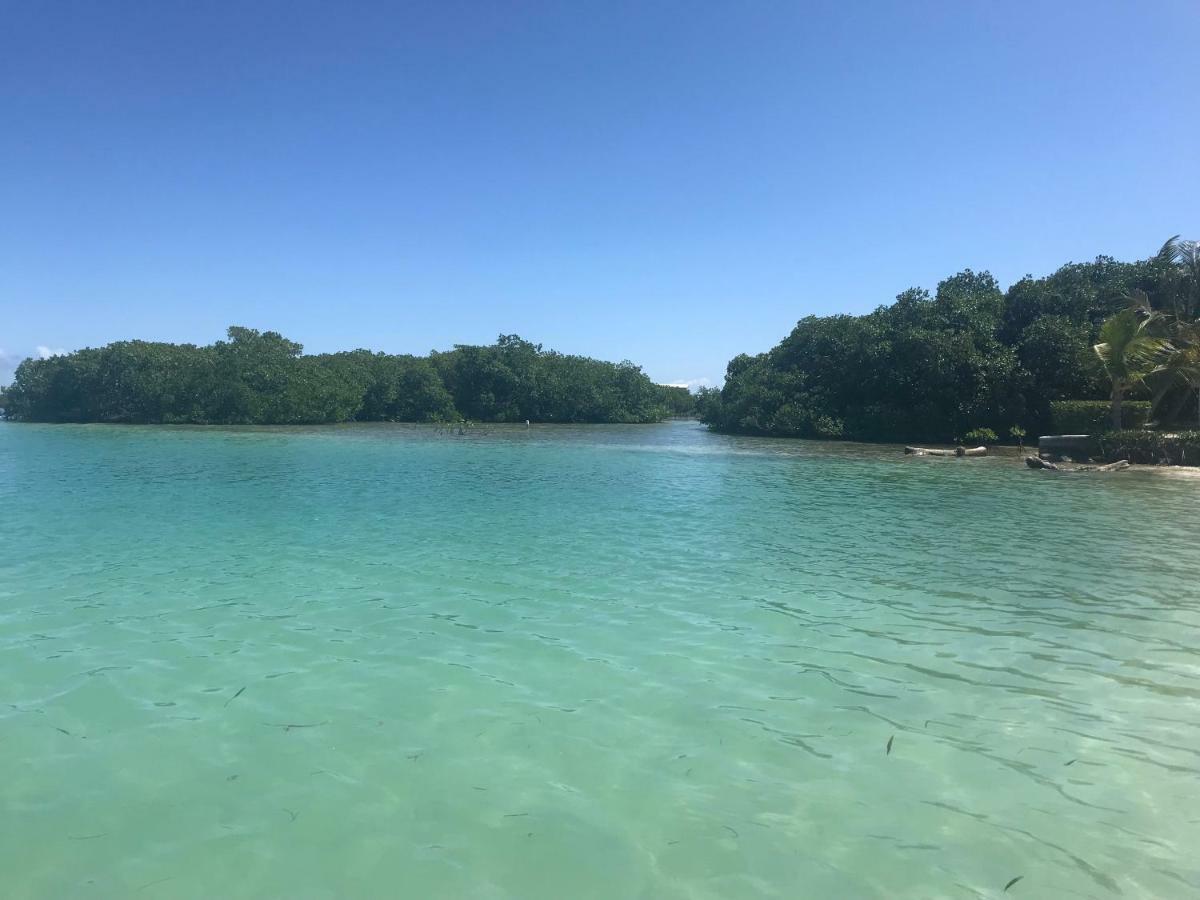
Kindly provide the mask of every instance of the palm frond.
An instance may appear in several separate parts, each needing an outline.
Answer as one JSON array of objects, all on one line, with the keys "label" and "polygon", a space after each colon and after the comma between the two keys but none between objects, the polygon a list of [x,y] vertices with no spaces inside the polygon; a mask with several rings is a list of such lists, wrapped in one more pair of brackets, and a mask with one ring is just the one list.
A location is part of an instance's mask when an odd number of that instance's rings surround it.
[{"label": "palm frond", "polygon": [[1135,289],[1126,296],[1129,302],[1129,308],[1137,312],[1151,313],[1152,309],[1150,299],[1146,292],[1140,289]]},{"label": "palm frond", "polygon": [[1177,256],[1179,264],[1188,270],[1193,278],[1200,277],[1200,241],[1177,241]]},{"label": "palm frond", "polygon": [[1175,263],[1177,260],[1177,255],[1179,251],[1180,235],[1178,234],[1168,239],[1162,246],[1156,255],[1156,259],[1162,262],[1169,263]]},{"label": "palm frond", "polygon": [[1103,324],[1099,335],[1102,340],[1092,347],[1112,379],[1128,382],[1139,382],[1162,369],[1176,349],[1168,339],[1152,333],[1151,328],[1158,323],[1159,317],[1154,312],[1141,318],[1142,312],[1134,305],[1109,317]]}]

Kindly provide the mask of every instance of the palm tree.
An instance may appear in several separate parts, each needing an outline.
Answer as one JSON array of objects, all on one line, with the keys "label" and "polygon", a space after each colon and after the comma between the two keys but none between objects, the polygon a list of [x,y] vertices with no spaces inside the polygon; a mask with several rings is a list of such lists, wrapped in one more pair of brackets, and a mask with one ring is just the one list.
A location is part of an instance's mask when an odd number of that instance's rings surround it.
[{"label": "palm tree", "polygon": [[1136,291],[1129,307],[1116,313],[1104,321],[1100,333],[1101,342],[1093,347],[1112,383],[1111,402],[1111,420],[1114,431],[1122,428],[1122,403],[1125,394],[1130,388],[1143,382],[1149,375],[1163,370],[1174,349],[1170,342],[1154,333],[1161,321],[1161,316],[1150,309],[1148,299],[1144,293]]},{"label": "palm tree", "polygon": [[[1197,395],[1197,412],[1200,419],[1200,320],[1195,319],[1200,313],[1200,242],[1185,240],[1176,235],[1164,243],[1155,257],[1160,273],[1156,292],[1161,300],[1160,305],[1170,311],[1170,328],[1175,349],[1164,368],[1165,378],[1154,399],[1155,415],[1168,397],[1173,398],[1173,410],[1166,415],[1173,420],[1194,390]],[[1174,391],[1181,381],[1187,388],[1182,392]]]},{"label": "palm tree", "polygon": [[1162,266],[1162,274],[1158,290],[1164,300],[1169,302],[1176,319],[1182,322],[1192,321],[1200,311],[1200,241],[1182,240],[1177,234],[1164,243],[1155,258]]},{"label": "palm tree", "polygon": [[1186,393],[1176,399],[1172,416],[1177,415],[1192,392],[1196,392],[1197,402],[1197,417],[1200,422],[1200,322],[1177,322],[1172,342],[1175,349],[1163,367],[1163,371],[1168,378],[1156,394],[1154,405],[1156,409],[1167,394],[1181,381],[1186,385]]}]

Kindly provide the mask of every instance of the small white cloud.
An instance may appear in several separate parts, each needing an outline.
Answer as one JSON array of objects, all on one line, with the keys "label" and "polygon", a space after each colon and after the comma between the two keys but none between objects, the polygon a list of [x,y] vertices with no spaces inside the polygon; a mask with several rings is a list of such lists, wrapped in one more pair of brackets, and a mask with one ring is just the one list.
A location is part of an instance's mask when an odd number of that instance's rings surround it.
[{"label": "small white cloud", "polygon": [[[21,362],[31,355],[25,354],[16,354],[0,348],[0,387],[10,384],[17,368]],[[39,345],[34,349],[33,358],[44,359],[68,354],[70,352],[63,348],[56,348],[46,345]]]},{"label": "small white cloud", "polygon": [[694,390],[700,388],[713,386],[713,380],[704,376],[700,378],[690,379],[667,383],[668,387],[684,387],[690,390]]}]

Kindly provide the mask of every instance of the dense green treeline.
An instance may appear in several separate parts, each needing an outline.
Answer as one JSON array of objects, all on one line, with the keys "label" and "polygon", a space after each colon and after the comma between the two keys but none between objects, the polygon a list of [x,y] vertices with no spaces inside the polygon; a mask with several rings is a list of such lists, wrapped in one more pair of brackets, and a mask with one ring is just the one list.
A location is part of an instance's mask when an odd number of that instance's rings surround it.
[{"label": "dense green treeline", "polygon": [[1103,256],[1090,263],[1065,265],[1047,278],[1025,277],[1003,292],[990,274],[964,271],[941,282],[932,296],[921,288],[905,291],[890,305],[861,316],[806,317],[776,347],[758,356],[740,355],[729,363],[724,387],[703,392],[698,400],[701,419],[717,430],[768,435],[891,441],[953,441],[981,428],[1006,437],[1019,428],[1032,435],[1049,431],[1051,403],[1064,400],[1129,398],[1153,399],[1157,418],[1170,423],[1190,414],[1195,423],[1195,387],[1180,366],[1174,377],[1165,365],[1150,366],[1126,384],[1116,381],[1111,360],[1096,348],[1107,320],[1119,313],[1135,324],[1152,320],[1171,333],[1175,349],[1197,345],[1187,337],[1200,305],[1194,243],[1172,239],[1154,258],[1126,264]]},{"label": "dense green treeline", "polygon": [[456,421],[462,419],[492,422],[636,423],[658,421],[679,407],[678,389],[656,385],[632,362],[613,363],[548,351],[514,335],[502,335],[493,346],[460,346],[424,357],[358,351],[304,356],[301,346],[276,333],[231,326],[227,339],[205,347],[129,340],[46,359],[25,359],[5,393],[6,415],[25,421],[232,424],[299,424],[356,421]]}]

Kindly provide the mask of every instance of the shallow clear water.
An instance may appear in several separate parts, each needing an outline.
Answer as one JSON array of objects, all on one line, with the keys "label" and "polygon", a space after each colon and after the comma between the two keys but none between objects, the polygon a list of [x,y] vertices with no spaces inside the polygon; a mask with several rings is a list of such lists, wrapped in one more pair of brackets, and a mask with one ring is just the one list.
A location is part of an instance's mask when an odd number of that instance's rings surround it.
[{"label": "shallow clear water", "polygon": [[477,429],[461,437],[405,426],[241,430],[0,425],[0,869],[5,897],[795,898],[996,897],[1013,877],[1013,897],[1195,897],[1200,890],[1200,572],[1200,478],[1149,471],[1090,476],[1029,472],[1015,459],[909,459],[890,448],[726,438],[678,423],[635,427]]}]

